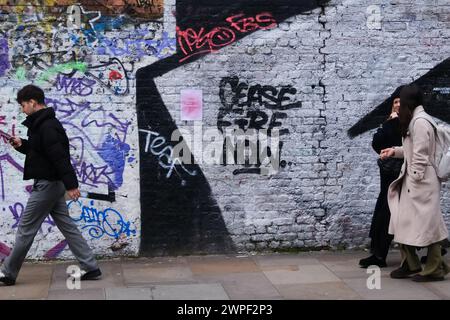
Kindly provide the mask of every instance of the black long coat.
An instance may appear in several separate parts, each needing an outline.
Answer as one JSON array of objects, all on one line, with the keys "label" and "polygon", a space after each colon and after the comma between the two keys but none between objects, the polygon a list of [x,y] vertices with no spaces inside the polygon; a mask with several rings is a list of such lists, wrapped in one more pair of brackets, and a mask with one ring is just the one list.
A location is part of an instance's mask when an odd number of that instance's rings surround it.
[{"label": "black long coat", "polygon": [[[374,247],[386,245],[388,234],[388,230],[390,218],[390,212],[387,200],[387,196],[389,185],[399,176],[401,164],[398,169],[390,172],[382,169],[381,161],[378,161],[380,172],[380,191],[375,208],[369,236],[372,238],[372,249],[380,249]],[[372,146],[376,153],[380,154],[381,150],[390,147],[402,145],[402,139],[399,128],[400,125],[398,117],[389,120],[384,123],[373,136]],[[402,159],[394,159],[401,163],[402,163]],[[382,251],[387,252],[388,248],[383,248]],[[380,255],[384,255],[381,252]]]}]

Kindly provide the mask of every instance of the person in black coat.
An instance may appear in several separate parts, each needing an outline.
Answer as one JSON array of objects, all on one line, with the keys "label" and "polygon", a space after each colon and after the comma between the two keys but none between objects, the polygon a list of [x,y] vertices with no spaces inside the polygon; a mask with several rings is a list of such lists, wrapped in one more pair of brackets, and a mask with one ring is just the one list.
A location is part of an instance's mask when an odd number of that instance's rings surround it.
[{"label": "person in black coat", "polygon": [[23,176],[24,180],[34,179],[33,188],[25,209],[20,218],[13,249],[0,268],[0,284],[8,286],[14,285],[24,261],[37,233],[46,217],[50,214],[58,228],[66,239],[70,249],[79,262],[81,267],[76,277],[80,280],[98,280],[102,275],[93,253],[69,214],[65,198],[65,193],[72,200],[76,201],[80,196],[77,177],[70,161],[69,141],[65,131],[60,122],[56,119],[54,110],[45,106],[45,96],[42,89],[33,85],[27,85],[17,93],[17,100],[27,117],[23,123],[28,129],[28,139],[23,139],[16,137],[10,137],[10,144],[18,151],[26,155]]},{"label": "person in black coat", "polygon": [[[368,258],[362,259],[359,263],[361,267],[366,268],[371,265],[375,265],[379,267],[386,267],[386,259],[393,236],[388,234],[390,218],[390,212],[387,199],[389,185],[399,176],[403,160],[391,158],[384,160],[378,159],[378,164],[380,172],[380,192],[376,204],[373,216],[369,235],[371,239],[371,243],[370,247],[372,255]],[[391,97],[392,105],[388,119],[382,125],[373,136],[372,145],[373,148],[379,155],[382,149],[402,145],[402,137],[400,133],[400,125],[398,115],[400,104],[400,99],[399,95],[401,87],[399,87]]]},{"label": "person in black coat", "polygon": [[16,138],[17,142],[16,150],[26,155],[24,167],[24,180],[35,179],[44,179],[52,181],[58,180],[62,181],[68,194],[71,199],[76,200],[80,195],[78,188],[78,180],[70,161],[69,145],[69,141],[65,131],[58,119],[56,119],[54,110],[51,108],[43,108],[29,115],[23,123],[28,129],[28,140]]}]

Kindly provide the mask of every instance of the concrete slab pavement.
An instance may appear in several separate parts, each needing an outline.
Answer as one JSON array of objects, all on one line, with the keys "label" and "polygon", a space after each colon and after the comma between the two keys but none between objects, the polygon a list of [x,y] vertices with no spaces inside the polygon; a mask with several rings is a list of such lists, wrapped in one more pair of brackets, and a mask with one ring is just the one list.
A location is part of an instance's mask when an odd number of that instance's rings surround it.
[{"label": "concrete slab pavement", "polygon": [[76,263],[76,261],[35,263],[25,263],[15,286],[9,287],[0,286],[0,299],[97,300],[284,300],[376,300],[380,299],[393,300],[401,299],[438,300],[450,300],[450,275],[445,281],[430,283],[416,283],[408,279],[397,280],[389,278],[389,273],[399,266],[400,260],[399,251],[393,250],[388,257],[388,267],[380,269],[380,289],[369,289],[366,282],[372,274],[358,266],[358,260],[368,255],[365,251],[325,251],[288,254],[275,253],[261,254],[171,257],[149,258],[121,258],[99,261],[103,276],[101,280],[81,282],[81,289],[70,290],[67,286],[67,267]]}]

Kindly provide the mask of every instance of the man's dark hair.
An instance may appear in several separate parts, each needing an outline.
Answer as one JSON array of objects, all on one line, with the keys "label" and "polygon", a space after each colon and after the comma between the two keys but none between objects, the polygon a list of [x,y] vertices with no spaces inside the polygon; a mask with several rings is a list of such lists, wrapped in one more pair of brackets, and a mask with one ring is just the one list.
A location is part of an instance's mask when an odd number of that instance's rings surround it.
[{"label": "man's dark hair", "polygon": [[17,96],[17,102],[20,104],[25,101],[29,101],[32,99],[36,100],[39,104],[45,104],[45,96],[44,91],[40,88],[36,86],[32,85],[27,85],[18,91]]}]

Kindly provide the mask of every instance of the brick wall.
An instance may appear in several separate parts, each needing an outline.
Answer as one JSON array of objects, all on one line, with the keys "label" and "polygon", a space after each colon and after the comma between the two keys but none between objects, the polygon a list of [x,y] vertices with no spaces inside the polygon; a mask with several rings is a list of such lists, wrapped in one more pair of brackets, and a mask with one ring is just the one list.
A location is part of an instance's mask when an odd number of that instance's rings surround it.
[{"label": "brick wall", "polygon": [[[72,157],[83,189],[91,195],[69,205],[71,214],[97,254],[106,256],[208,253],[297,248],[353,248],[367,245],[369,227],[379,188],[377,156],[371,147],[371,138],[380,121],[375,112],[386,109],[386,100],[398,86],[416,81],[425,89],[431,113],[441,120],[449,122],[449,48],[450,6],[444,1],[278,1],[218,1],[167,0],[130,3],[132,10],[120,15],[121,1],[114,2],[116,11],[84,2],[73,7],[54,1],[27,10],[22,4],[3,5],[0,76],[0,128],[3,132],[25,134],[14,98],[19,88],[32,81],[45,88],[49,106],[54,107],[72,139]],[[204,152],[208,142],[206,137],[198,138],[198,133],[238,128],[280,131],[279,169],[275,172],[263,163],[253,165],[208,163]],[[21,181],[22,155],[15,153],[1,138],[0,142],[2,183],[1,254],[5,255],[13,244],[17,220],[26,202],[30,182]],[[29,258],[71,257],[70,252],[52,221],[48,220],[43,226],[30,253]],[[183,120],[181,116],[181,92],[188,89],[201,90],[203,104],[201,120]],[[183,130],[186,141],[192,135],[191,150],[197,163],[188,164],[175,154],[177,141],[171,141],[171,135],[176,129]],[[448,185],[443,188],[443,211],[450,226]],[[79,11],[81,27],[76,27]]]}]

